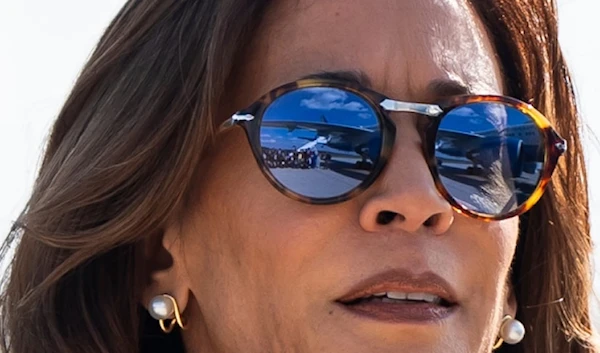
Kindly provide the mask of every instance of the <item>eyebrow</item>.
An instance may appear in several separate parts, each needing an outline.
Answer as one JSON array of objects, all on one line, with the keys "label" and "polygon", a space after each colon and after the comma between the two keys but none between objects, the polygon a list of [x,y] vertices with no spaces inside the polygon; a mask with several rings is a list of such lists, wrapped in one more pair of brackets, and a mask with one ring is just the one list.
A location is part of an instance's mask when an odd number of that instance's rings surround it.
[{"label": "eyebrow", "polygon": [[447,79],[435,79],[428,84],[427,89],[429,92],[438,97],[445,97],[461,95],[472,95],[473,93],[472,89],[468,86],[460,81]]},{"label": "eyebrow", "polygon": [[[302,77],[301,79],[331,79],[361,86],[368,88],[373,88],[372,82],[368,75],[363,70],[340,70],[338,71],[323,71],[310,74]],[[427,86],[427,92],[436,97],[447,97],[461,95],[470,95],[474,94],[471,88],[462,82],[456,80],[446,79],[433,79]]]},{"label": "eyebrow", "polygon": [[314,73],[301,77],[301,79],[317,79],[334,80],[341,81],[347,83],[358,85],[368,88],[372,88],[372,83],[368,75],[364,71],[358,70],[341,70],[337,71],[323,71]]}]

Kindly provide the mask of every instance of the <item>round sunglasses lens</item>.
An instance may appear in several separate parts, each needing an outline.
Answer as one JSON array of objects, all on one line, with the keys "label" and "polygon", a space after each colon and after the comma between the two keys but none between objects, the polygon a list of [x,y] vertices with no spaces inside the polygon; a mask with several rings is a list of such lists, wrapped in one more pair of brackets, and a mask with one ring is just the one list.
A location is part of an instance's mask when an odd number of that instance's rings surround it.
[{"label": "round sunglasses lens", "polygon": [[493,102],[476,102],[455,108],[444,116],[439,127],[435,142],[435,154],[440,180],[447,191],[464,209],[491,216],[499,216],[507,214],[515,210],[529,199],[539,182],[542,173],[545,154],[543,137],[540,130],[531,118],[516,108],[506,104]]},{"label": "round sunglasses lens", "polygon": [[263,162],[272,176],[286,189],[304,197],[320,200],[342,196],[358,187],[370,174],[378,162],[381,149],[382,134],[379,120],[375,111],[364,99],[355,94],[341,89],[329,87],[311,87],[298,89],[283,95],[274,100],[263,113],[260,130],[260,140]]}]

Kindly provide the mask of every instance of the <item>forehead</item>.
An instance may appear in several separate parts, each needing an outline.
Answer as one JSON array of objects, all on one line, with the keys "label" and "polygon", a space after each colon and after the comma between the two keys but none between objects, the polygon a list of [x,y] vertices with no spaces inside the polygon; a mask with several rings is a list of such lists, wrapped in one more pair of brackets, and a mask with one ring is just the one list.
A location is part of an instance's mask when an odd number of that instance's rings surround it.
[{"label": "forehead", "polygon": [[429,96],[427,88],[432,81],[453,80],[470,87],[475,94],[502,94],[502,82],[499,68],[494,51],[484,26],[466,0],[320,0],[281,0],[269,10],[240,64],[236,78],[240,92],[240,104],[246,104],[276,86],[316,72],[345,70],[360,71],[367,75],[374,89],[398,99],[428,100],[437,98]]}]

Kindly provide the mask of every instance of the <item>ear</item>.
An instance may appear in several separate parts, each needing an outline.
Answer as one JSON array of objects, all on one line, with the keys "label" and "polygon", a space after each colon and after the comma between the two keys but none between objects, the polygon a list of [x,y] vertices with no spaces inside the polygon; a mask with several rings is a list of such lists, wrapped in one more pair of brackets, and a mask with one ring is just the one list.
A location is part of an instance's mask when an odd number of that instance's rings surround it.
[{"label": "ear", "polygon": [[175,298],[182,314],[188,303],[190,290],[188,278],[183,259],[183,249],[179,223],[174,222],[170,222],[167,226],[145,240],[143,244],[143,250],[146,272],[145,286],[142,292],[141,303],[147,310],[151,299],[158,295],[164,294],[168,294]]}]

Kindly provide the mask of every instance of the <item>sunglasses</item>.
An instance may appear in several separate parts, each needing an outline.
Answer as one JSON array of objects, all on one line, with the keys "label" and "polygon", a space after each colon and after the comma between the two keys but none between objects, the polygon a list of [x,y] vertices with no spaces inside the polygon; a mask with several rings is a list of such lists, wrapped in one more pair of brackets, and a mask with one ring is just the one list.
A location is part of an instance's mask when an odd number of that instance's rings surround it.
[{"label": "sunglasses", "polygon": [[419,128],[424,156],[438,191],[457,212],[479,219],[490,220],[501,220],[522,214],[532,208],[540,198],[557,164],[558,159],[566,150],[566,142],[550,125],[549,121],[531,105],[513,98],[498,96],[467,95],[451,97],[435,104],[425,104],[397,101],[359,85],[331,79],[303,79],[274,89],[249,107],[236,113],[221,125],[220,132],[238,125],[244,129],[256,160],[266,178],[280,192],[293,199],[312,204],[334,204],[353,198],[375,182],[388,162],[396,136],[396,126],[389,116],[389,112],[403,112],[419,114],[425,118]]}]

